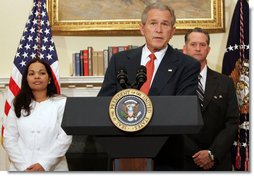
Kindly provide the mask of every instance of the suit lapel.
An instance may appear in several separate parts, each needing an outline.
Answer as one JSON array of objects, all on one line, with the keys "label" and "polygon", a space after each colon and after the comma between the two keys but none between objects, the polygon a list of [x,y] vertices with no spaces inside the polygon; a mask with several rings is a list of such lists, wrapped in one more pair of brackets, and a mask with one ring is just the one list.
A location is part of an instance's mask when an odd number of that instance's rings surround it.
[{"label": "suit lapel", "polygon": [[143,46],[138,48],[134,50],[132,51],[134,52],[129,52],[127,56],[128,61],[128,65],[125,65],[128,71],[128,77],[130,82],[133,83],[136,81],[136,73],[139,67],[140,67],[142,51]]},{"label": "suit lapel", "polygon": [[177,58],[175,54],[174,49],[170,46],[168,44],[168,48],[160,64],[153,81],[150,90],[149,95],[158,95],[160,92],[164,87],[172,76],[176,70],[178,66],[177,62]]},{"label": "suit lapel", "polygon": [[212,70],[208,68],[207,72],[207,76],[205,89],[204,104],[203,110],[205,109],[213,97],[214,95],[214,93],[218,84],[217,77],[213,72]]}]

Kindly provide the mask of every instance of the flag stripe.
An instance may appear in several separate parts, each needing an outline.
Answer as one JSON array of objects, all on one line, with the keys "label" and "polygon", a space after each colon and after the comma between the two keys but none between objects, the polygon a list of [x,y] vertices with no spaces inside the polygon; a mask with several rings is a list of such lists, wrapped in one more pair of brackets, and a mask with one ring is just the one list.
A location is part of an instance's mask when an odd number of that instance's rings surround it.
[{"label": "flag stripe", "polygon": [[[4,110],[5,114],[9,114],[9,111],[11,107],[7,100],[6,99],[5,106],[5,112]],[[2,133],[3,135],[3,130]]]},{"label": "flag stripe", "polygon": [[54,84],[56,85],[57,93],[61,94],[60,93],[60,89],[59,74],[59,64],[57,60],[55,63],[51,64],[52,73]]},{"label": "flag stripe", "polygon": [[14,96],[18,96],[16,95],[20,92],[20,88],[13,79],[11,76],[9,83],[9,88],[11,92],[12,92]]}]

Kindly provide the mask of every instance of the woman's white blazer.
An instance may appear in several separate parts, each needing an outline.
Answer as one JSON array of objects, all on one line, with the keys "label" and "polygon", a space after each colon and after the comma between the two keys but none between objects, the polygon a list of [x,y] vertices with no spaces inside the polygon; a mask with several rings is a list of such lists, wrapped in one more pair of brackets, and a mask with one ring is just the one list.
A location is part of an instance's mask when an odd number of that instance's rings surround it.
[{"label": "woman's white blazer", "polygon": [[5,130],[4,131],[4,146],[9,156],[11,162],[9,171],[24,171],[28,167],[33,164],[38,163],[47,171],[67,171],[68,167],[65,155],[70,145],[72,140],[72,136],[68,136],[61,127],[62,120],[66,101],[66,97],[60,96],[56,96],[58,97],[53,97],[39,103],[39,102],[32,101],[31,106],[32,108],[30,116],[24,116],[24,111],[22,111],[20,118],[17,118],[12,108],[9,113],[9,114],[4,123]]}]

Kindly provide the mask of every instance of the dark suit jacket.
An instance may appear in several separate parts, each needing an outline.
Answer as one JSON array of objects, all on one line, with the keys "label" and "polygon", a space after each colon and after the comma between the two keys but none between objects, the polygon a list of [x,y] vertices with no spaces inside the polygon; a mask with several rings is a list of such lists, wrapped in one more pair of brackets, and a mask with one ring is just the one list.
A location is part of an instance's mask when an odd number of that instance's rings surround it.
[{"label": "dark suit jacket", "polygon": [[196,166],[191,157],[193,154],[201,150],[209,149],[216,156],[215,167],[210,170],[232,170],[231,165],[231,148],[237,131],[237,127],[239,118],[239,114],[236,94],[234,86],[232,79],[225,75],[220,74],[208,68],[207,75],[204,100],[204,106],[202,112],[203,119],[204,123],[203,127],[199,133],[194,135],[189,135],[185,137],[185,170],[203,170]]},{"label": "dark suit jacket", "polygon": [[[195,95],[198,80],[197,78],[200,70],[200,66],[199,62],[188,56],[183,54],[175,49],[168,45],[168,48],[163,59],[162,60],[158,69],[155,76],[148,95],[154,96],[167,95]],[[129,82],[131,83],[135,82],[137,69],[140,67],[142,51],[143,46],[139,48],[118,53],[112,56],[107,70],[105,75],[103,84],[98,96],[112,96],[123,89],[122,88],[116,78],[117,71],[123,67],[126,68],[128,76]],[[161,150],[157,157],[155,159],[155,169],[160,170],[170,170],[166,167],[180,168],[183,164],[183,140],[182,136],[178,135],[171,135],[168,141]]]}]

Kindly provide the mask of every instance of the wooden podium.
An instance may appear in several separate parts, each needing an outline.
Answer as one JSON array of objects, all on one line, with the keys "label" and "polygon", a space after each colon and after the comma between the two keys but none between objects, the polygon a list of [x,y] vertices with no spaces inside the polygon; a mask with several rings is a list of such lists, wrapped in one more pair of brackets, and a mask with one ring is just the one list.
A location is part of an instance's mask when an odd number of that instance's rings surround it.
[{"label": "wooden podium", "polygon": [[133,133],[121,131],[113,125],[109,117],[109,104],[111,100],[111,97],[68,97],[65,108],[63,121],[62,122],[62,127],[68,135],[91,135],[95,137],[96,142],[100,143],[103,148],[113,160],[113,170],[131,171],[132,170],[151,170],[153,166],[152,160],[148,160],[144,161],[144,159],[154,159],[170,135],[175,134],[190,134],[197,133],[203,125],[203,122],[198,101],[196,96],[150,96],[153,104],[153,116],[149,124],[145,128],[140,131]]}]

